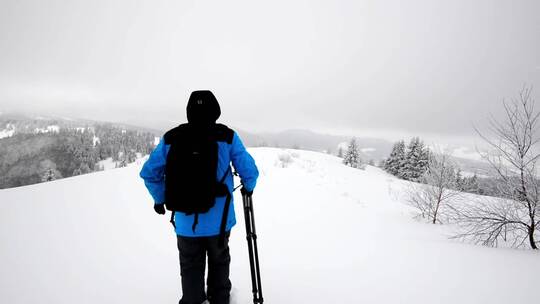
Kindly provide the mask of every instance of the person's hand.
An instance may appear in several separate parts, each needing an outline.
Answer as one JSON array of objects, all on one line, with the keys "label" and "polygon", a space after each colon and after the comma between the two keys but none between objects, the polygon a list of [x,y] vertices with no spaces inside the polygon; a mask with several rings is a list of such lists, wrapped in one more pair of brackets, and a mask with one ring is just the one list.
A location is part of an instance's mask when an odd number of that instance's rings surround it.
[{"label": "person's hand", "polygon": [[160,203],[162,204],[154,204],[154,209],[156,213],[161,215],[165,214],[165,212],[164,203]]},{"label": "person's hand", "polygon": [[241,194],[244,195],[251,197],[253,195],[253,191],[249,191],[244,187],[242,187],[241,190]]}]

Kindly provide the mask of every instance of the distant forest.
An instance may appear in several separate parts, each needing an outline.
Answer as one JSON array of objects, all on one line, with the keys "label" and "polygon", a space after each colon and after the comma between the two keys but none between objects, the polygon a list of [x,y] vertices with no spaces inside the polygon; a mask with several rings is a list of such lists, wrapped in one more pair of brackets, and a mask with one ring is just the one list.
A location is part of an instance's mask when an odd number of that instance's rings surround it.
[{"label": "distant forest", "polygon": [[90,127],[60,128],[46,132],[16,133],[9,137],[0,139],[0,189],[22,186],[47,181],[103,170],[98,162],[111,158],[117,167],[122,167],[135,161],[138,156],[149,154],[154,147],[155,134],[149,132],[134,130],[128,130],[118,126],[96,124]]}]

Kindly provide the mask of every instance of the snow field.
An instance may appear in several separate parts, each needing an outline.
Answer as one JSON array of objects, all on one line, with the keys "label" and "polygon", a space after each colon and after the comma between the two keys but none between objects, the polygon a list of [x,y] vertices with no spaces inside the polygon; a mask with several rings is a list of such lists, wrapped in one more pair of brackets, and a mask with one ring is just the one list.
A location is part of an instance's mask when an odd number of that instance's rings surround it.
[{"label": "snow field", "polygon": [[[405,182],[396,179],[377,168],[369,166],[362,170],[345,167],[337,157],[307,151],[264,148],[250,149],[257,162],[261,175],[253,197],[265,303],[330,303],[338,301],[355,303],[533,303],[537,295],[540,256],[532,251],[486,248],[448,240],[449,227],[420,223],[412,219],[410,207],[406,206],[401,195]],[[0,191],[0,303],[177,303],[180,296],[180,280],[176,240],[168,215],[158,216],[153,212],[151,199],[138,175],[141,163],[125,168],[95,173],[47,183]],[[235,206],[238,222],[231,235],[231,276],[236,304],[252,302],[251,283],[240,192],[235,193]]]}]

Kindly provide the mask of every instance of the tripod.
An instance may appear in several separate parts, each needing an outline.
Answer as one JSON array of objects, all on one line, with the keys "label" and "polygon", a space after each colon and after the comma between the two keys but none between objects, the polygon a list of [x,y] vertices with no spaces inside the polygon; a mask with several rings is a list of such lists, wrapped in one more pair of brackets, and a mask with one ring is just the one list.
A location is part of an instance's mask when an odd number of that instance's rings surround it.
[{"label": "tripod", "polygon": [[260,273],[258,253],[257,242],[257,237],[255,227],[255,223],[252,200],[252,196],[246,193],[242,193],[247,237],[251,274],[252,281],[253,303],[258,304],[263,302],[261,279]]}]

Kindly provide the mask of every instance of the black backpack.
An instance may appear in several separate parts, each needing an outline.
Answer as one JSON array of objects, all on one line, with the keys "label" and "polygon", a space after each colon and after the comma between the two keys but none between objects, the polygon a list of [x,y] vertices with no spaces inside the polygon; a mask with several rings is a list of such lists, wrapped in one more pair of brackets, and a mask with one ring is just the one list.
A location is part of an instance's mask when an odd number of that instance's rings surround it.
[{"label": "black backpack", "polygon": [[167,132],[164,136],[164,143],[170,145],[165,168],[165,207],[173,212],[171,220],[174,226],[174,212],[182,212],[188,215],[195,214],[193,228],[194,232],[198,221],[198,214],[208,212],[215,204],[216,197],[227,196],[227,202],[223,213],[222,228],[225,222],[231,195],[224,181],[231,169],[229,167],[219,181],[217,175],[218,153],[218,142],[226,142],[231,144],[235,132],[222,124],[213,124],[206,126],[198,126],[187,123],[179,126]]}]

